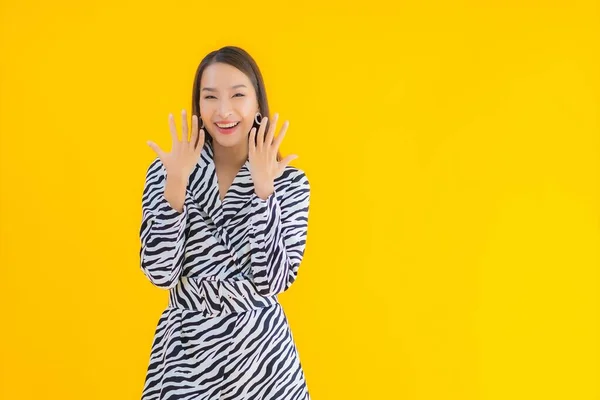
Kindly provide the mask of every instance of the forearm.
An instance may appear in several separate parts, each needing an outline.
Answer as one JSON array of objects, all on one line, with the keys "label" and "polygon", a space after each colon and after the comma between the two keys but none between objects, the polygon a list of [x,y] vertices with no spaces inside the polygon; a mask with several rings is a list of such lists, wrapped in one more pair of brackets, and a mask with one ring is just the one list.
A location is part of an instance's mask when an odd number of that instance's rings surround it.
[{"label": "forearm", "polygon": [[254,282],[260,294],[267,296],[278,294],[288,289],[297,277],[299,266],[303,256],[306,241],[308,204],[308,191],[299,191],[299,196],[287,199],[292,201],[287,205],[285,218],[274,193],[265,200],[257,196],[252,200],[252,213],[249,238],[251,250],[251,262]]},{"label": "forearm", "polygon": [[166,178],[166,172],[157,159],[148,169],[142,200],[142,220],[140,229],[141,249],[140,247],[141,268],[153,284],[162,288],[171,288],[176,284],[182,269],[185,257],[185,248],[187,217],[186,202],[188,194],[186,189],[187,183],[173,177]]}]

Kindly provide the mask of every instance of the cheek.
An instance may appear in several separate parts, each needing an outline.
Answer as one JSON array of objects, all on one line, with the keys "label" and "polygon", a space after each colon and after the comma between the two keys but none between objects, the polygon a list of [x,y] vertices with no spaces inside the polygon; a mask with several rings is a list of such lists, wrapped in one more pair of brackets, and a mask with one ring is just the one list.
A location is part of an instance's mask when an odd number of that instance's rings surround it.
[{"label": "cheek", "polygon": [[204,117],[208,117],[212,114],[214,110],[212,109],[215,108],[211,106],[210,102],[202,101],[200,101],[200,114]]},{"label": "cheek", "polygon": [[246,120],[249,121],[254,119],[256,112],[256,107],[250,102],[248,102],[240,107],[239,110],[240,115]]}]

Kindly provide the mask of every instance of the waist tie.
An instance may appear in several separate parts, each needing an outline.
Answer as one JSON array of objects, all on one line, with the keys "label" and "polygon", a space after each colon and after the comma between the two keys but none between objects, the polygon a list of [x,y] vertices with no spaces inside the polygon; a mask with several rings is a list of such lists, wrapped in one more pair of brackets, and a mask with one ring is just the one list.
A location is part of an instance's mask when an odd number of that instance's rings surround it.
[{"label": "waist tie", "polygon": [[197,278],[182,276],[175,287],[170,290],[168,307],[185,309],[201,312],[205,317],[209,317],[232,313],[239,313],[270,306],[278,303],[277,296],[267,297],[259,294],[252,280],[247,278],[218,280],[214,277],[201,277]]}]

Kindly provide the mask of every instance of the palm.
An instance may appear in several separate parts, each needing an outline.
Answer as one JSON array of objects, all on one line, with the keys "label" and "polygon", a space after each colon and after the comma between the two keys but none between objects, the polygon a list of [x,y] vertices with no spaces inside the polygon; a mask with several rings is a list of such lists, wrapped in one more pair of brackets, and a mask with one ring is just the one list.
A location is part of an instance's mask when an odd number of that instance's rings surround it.
[{"label": "palm", "polygon": [[148,140],[148,145],[153,149],[163,164],[168,174],[180,176],[187,179],[193,170],[200,156],[204,143],[205,135],[204,130],[198,128],[198,116],[192,115],[192,127],[190,139],[188,141],[188,127],[186,111],[182,110],[182,134],[180,139],[178,134],[173,115],[169,113],[169,124],[172,141],[172,148],[170,152],[166,152],[159,147],[156,143]]},{"label": "palm", "polygon": [[269,131],[265,137],[266,124],[268,119],[267,116],[261,120],[261,124],[258,130],[258,136],[255,141],[256,133],[256,128],[252,129],[249,136],[249,159],[253,181],[256,187],[267,188],[273,185],[274,179],[281,175],[286,167],[298,155],[292,155],[285,157],[282,161],[277,161],[277,155],[282,141],[289,125],[288,121],[284,122],[277,137],[274,137],[278,116],[276,113],[269,127]]}]

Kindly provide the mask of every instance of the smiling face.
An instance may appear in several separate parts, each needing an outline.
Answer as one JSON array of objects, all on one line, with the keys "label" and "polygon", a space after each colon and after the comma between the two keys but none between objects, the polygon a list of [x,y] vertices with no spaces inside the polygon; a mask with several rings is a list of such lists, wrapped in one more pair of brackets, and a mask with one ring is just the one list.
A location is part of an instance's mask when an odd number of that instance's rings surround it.
[{"label": "smiling face", "polygon": [[200,96],[199,103],[200,113],[205,129],[212,138],[214,143],[226,147],[247,146],[249,132],[253,125],[256,113],[259,109],[256,92],[250,80],[243,72],[228,64],[218,62],[208,66],[203,72],[200,84]]}]

